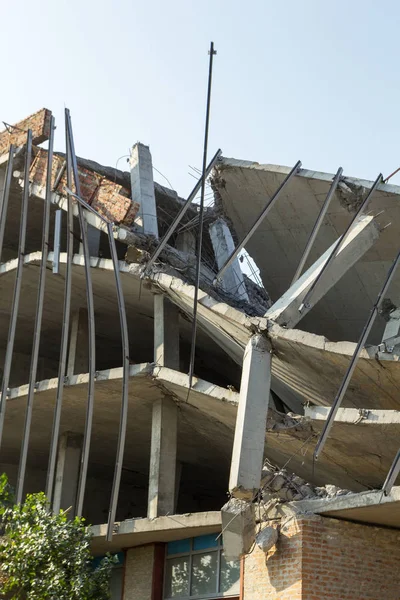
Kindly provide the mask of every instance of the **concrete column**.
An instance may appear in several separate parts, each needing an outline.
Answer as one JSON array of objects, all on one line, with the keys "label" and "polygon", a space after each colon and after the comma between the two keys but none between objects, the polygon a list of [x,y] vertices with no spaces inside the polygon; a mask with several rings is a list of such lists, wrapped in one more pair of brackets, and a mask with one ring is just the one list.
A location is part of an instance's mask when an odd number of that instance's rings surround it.
[{"label": "concrete column", "polygon": [[250,499],[259,487],[263,460],[268,407],[270,392],[271,370],[271,349],[269,341],[263,335],[254,335],[247,344],[244,355],[239,401],[235,431],[229,485],[229,490],[235,497]]},{"label": "concrete column", "polygon": [[154,295],[154,360],[157,365],[167,367],[175,370],[179,370],[179,311],[177,307],[161,294]]},{"label": "concrete column", "polygon": [[66,432],[61,435],[58,450],[57,465],[55,482],[53,500],[53,512],[59,512],[60,508],[64,510],[72,507],[68,514],[71,519],[75,514],[75,506],[77,490],[79,478],[81,453],[82,451],[83,435],[69,432]]},{"label": "concrete column", "polygon": [[189,230],[185,230],[177,235],[175,247],[180,251],[189,254],[196,254],[196,236]]},{"label": "concrete column", "polygon": [[[217,263],[218,269],[222,267],[235,249],[235,245],[229,228],[226,222],[223,218],[219,218],[209,226],[209,231]],[[232,264],[227,269],[222,277],[222,286],[228,292],[245,301],[249,301],[247,291],[244,280],[244,276],[240,267],[239,260],[236,258]]]},{"label": "concrete column", "polygon": [[75,374],[87,373],[88,369],[88,314],[87,309],[80,308],[72,315],[71,322],[70,338],[67,369],[67,376],[70,377]]},{"label": "concrete column", "polygon": [[148,504],[148,519],[168,514],[174,514],[175,506],[175,489],[177,445],[177,425],[178,415],[176,403],[170,397],[165,397],[153,403],[152,426],[150,467]]},{"label": "concrete column", "polygon": [[143,233],[153,235],[158,239],[158,231],[157,214],[155,197],[153,176],[152,159],[149,147],[137,142],[133,147],[131,151],[130,161],[131,171],[131,181],[132,199],[140,204],[140,208],[135,223],[142,229]]}]

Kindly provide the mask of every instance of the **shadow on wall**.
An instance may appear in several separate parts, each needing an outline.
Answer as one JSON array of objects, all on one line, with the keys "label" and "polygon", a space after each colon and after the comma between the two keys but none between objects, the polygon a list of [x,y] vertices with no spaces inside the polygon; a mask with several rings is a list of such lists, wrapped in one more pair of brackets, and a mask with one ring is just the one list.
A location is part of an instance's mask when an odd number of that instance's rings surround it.
[{"label": "shadow on wall", "polygon": [[280,532],[277,544],[265,555],[262,551],[257,548],[261,555],[260,558],[263,559],[265,574],[259,573],[260,580],[265,579],[265,583],[269,589],[273,588],[278,593],[290,589],[290,596],[283,596],[294,599],[298,597],[295,593],[295,588],[299,587],[299,593],[301,588],[302,570],[302,535],[297,523],[292,522],[290,526],[289,530],[284,526]]}]

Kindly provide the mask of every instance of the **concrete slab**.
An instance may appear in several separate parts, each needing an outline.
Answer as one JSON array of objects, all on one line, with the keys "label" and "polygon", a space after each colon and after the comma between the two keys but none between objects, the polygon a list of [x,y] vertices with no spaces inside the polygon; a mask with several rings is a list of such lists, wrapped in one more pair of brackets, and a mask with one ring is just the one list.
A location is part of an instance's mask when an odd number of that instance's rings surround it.
[{"label": "concrete slab", "polygon": [[386,497],[381,490],[345,495],[330,499],[312,500],[307,500],[289,503],[288,507],[298,514],[305,513],[313,513],[328,517],[374,525],[385,526],[400,529],[400,487],[393,487],[390,495]]},{"label": "concrete slab", "polygon": [[160,542],[165,542],[214,533],[218,535],[221,531],[221,514],[218,510],[208,512],[200,512],[193,514],[180,514],[158,517],[154,519],[130,519],[117,524],[118,530],[110,543],[106,542],[107,523],[90,528],[93,535],[92,544],[92,551],[94,555],[101,555],[107,552],[117,552],[124,549],[149,543]]},{"label": "concrete slab", "polygon": [[[333,341],[346,340],[355,341],[359,336],[366,318],[379,290],[383,278],[397,252],[400,221],[400,187],[382,184],[374,195],[368,209],[375,213],[385,210],[378,220],[382,225],[393,224],[382,233],[380,239],[302,321],[301,329],[324,335]],[[246,249],[259,267],[263,282],[274,303],[288,290],[304,247],[333,179],[334,175],[301,169],[298,175],[292,179],[269,214],[247,245]],[[243,239],[271,196],[290,171],[289,167],[223,158],[216,169],[214,183],[218,191],[223,210],[233,225],[238,239]],[[315,262],[343,231],[363,193],[372,186],[372,182],[345,176],[335,193],[309,258],[306,268]],[[383,335],[384,323],[377,321],[371,335],[372,343],[378,343]],[[400,278],[396,278],[389,292],[394,302],[400,298]]]}]

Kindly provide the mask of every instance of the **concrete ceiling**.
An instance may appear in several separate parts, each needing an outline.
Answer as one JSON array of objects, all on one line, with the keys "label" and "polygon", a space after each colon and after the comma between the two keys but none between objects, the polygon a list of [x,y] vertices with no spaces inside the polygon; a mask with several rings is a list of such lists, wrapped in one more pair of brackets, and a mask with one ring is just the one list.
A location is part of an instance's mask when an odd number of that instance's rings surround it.
[{"label": "concrete ceiling", "polygon": [[[119,366],[121,362],[121,340],[118,308],[112,264],[110,259],[91,259],[95,311],[97,368],[101,369]],[[132,362],[153,361],[153,332],[154,316],[153,297],[156,290],[141,282],[139,266],[121,263],[121,276],[127,312]],[[60,347],[64,292],[66,255],[61,253],[60,274],[52,274],[52,253],[49,254],[46,283],[40,355],[46,358],[45,378],[57,374],[57,365]],[[29,357],[31,351],[36,310],[36,301],[41,253],[37,252],[26,256],[23,272],[21,297],[19,309],[14,352]],[[200,329],[197,340],[196,373],[225,385],[230,383],[237,384],[240,374],[235,364],[227,358],[225,352],[207,335]],[[0,357],[5,352],[17,263],[15,259],[0,266],[0,283],[2,292],[0,296]],[[86,285],[82,257],[75,254],[73,265],[71,310],[75,311],[81,307],[86,307]],[[182,318],[180,324],[182,347],[182,371],[187,370],[191,328],[187,318]],[[23,365],[20,357],[19,362],[14,360],[11,385],[27,382],[29,359]]]},{"label": "concrete ceiling", "polygon": [[[376,213],[384,211],[378,220],[382,227],[391,221],[391,226],[383,231],[377,243],[363,257],[299,324],[301,329],[326,336],[329,340],[357,340],[387,271],[399,248],[398,233],[400,225],[400,187],[382,184],[374,195],[368,209]],[[273,301],[277,300],[289,287],[309,235],[326,196],[334,176],[303,169],[289,183],[280,196],[276,204],[248,243],[246,249],[259,267],[263,282]],[[267,201],[282,183],[290,168],[273,165],[261,165],[253,162],[224,158],[218,167],[215,183],[218,190],[223,210],[233,225],[239,240],[247,233],[265,206]],[[352,217],[359,190],[371,188],[372,182],[345,177],[344,184],[357,191],[348,197],[339,187],[332,201],[309,258],[306,268],[316,261],[333,242],[341,235]],[[400,273],[393,282],[389,294],[394,303],[400,304]],[[384,327],[384,322],[378,320],[370,336],[370,342],[379,343]]]}]

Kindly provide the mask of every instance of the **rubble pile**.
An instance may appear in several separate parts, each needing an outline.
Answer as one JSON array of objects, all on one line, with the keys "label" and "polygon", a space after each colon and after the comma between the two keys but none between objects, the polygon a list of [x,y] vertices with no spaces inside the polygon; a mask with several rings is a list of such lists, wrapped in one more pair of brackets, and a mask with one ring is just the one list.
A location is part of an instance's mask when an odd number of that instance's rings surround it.
[{"label": "rubble pile", "polygon": [[280,469],[266,461],[262,470],[261,481],[261,496],[264,503],[277,500],[283,502],[295,501],[299,500],[315,498],[331,498],[351,493],[350,491],[328,484],[321,487],[314,486],[295,474],[289,472],[285,469]]}]

